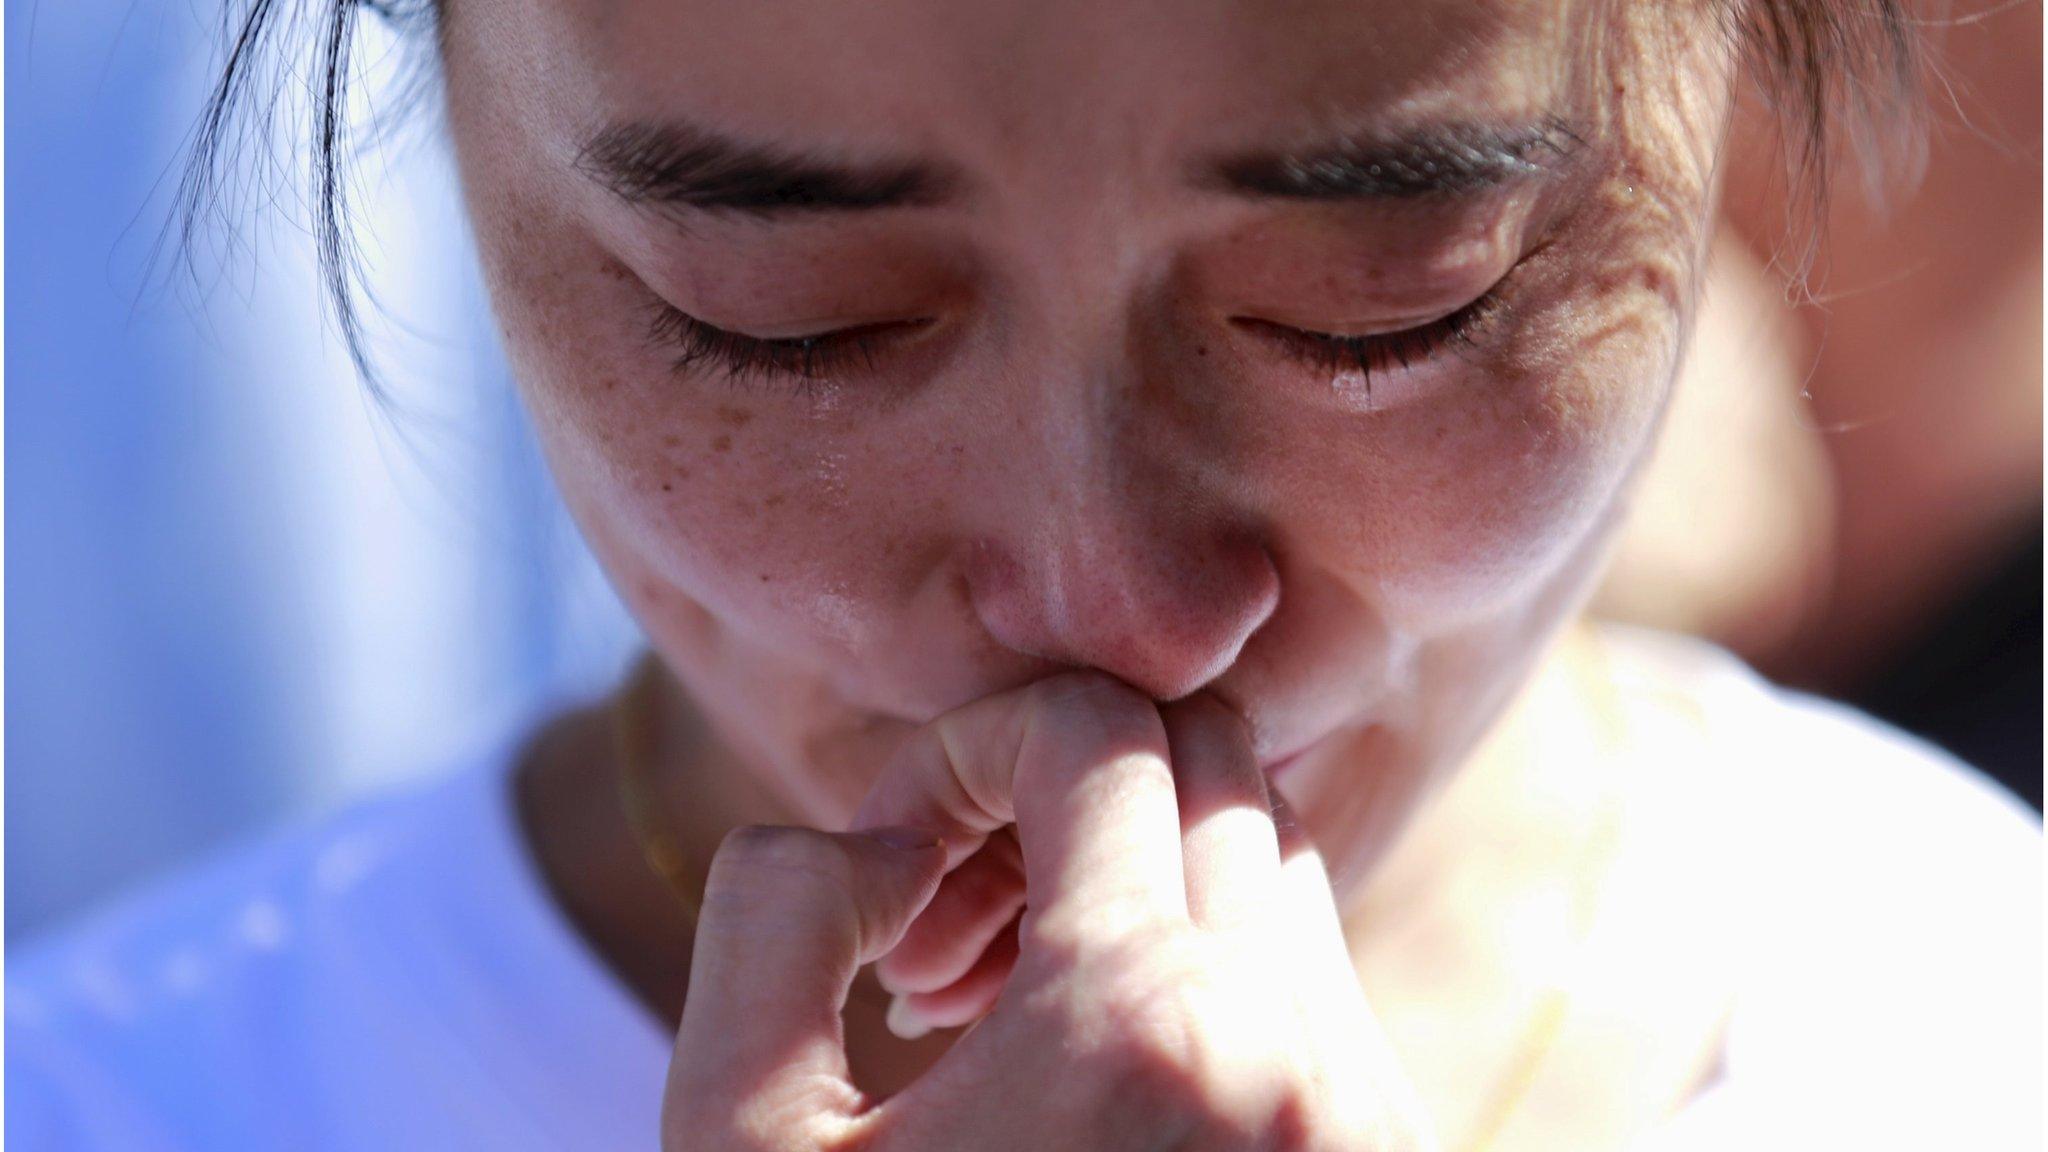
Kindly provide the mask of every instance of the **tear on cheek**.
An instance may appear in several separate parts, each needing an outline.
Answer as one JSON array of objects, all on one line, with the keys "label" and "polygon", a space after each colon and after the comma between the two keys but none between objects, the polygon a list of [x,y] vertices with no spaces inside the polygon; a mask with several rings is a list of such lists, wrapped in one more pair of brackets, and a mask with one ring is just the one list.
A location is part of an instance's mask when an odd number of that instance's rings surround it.
[{"label": "tear on cheek", "polygon": [[807,619],[818,634],[831,640],[841,647],[852,647],[857,644],[862,631],[856,603],[843,583],[837,582],[803,600],[803,610]]}]

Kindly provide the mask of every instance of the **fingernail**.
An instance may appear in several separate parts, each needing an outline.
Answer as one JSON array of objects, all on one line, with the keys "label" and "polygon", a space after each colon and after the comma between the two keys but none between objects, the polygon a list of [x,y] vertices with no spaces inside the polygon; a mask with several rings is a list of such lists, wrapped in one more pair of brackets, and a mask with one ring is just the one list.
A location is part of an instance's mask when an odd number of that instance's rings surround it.
[{"label": "fingernail", "polygon": [[885,1016],[885,1022],[890,1031],[901,1039],[912,1040],[918,1039],[932,1030],[932,1025],[921,1016],[904,995],[895,995],[892,999]]},{"label": "fingernail", "polygon": [[898,826],[866,830],[864,834],[890,847],[906,851],[916,851],[941,846],[944,840],[936,834],[920,828]]}]

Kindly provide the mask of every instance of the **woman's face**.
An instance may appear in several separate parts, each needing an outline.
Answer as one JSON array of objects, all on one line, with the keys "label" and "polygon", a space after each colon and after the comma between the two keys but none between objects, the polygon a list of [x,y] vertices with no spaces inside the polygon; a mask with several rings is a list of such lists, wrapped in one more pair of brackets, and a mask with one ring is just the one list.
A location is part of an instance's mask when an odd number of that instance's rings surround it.
[{"label": "woman's face", "polygon": [[445,15],[449,112],[468,202],[516,377],[570,508],[627,604],[739,753],[807,819],[843,822],[898,738],[946,709],[1070,666],[1103,668],[1163,700],[1207,687],[1242,711],[1267,766],[1313,744],[1278,780],[1346,868],[1369,857],[1425,788],[1464,755],[1578,600],[1662,409],[1691,305],[1730,73],[1707,16],[1680,5],[1376,0],[1049,0],[804,0],[458,0]]}]

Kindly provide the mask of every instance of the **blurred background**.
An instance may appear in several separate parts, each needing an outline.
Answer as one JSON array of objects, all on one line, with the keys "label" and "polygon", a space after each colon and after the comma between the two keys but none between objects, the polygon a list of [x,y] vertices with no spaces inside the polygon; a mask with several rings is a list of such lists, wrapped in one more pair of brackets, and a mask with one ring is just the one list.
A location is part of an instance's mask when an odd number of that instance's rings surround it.
[{"label": "blurred background", "polygon": [[5,933],[9,945],[115,890],[275,822],[315,815],[433,762],[556,698],[600,690],[638,639],[550,489],[500,360],[445,155],[430,138],[375,153],[356,172],[358,214],[379,300],[402,325],[382,333],[389,387],[409,417],[398,425],[377,415],[324,319],[311,244],[290,203],[245,214],[240,250],[191,279],[154,254],[193,126],[221,54],[215,1],[8,0],[6,7],[6,332]]},{"label": "blurred background", "polygon": [[[5,930],[9,946],[106,896],[277,822],[318,816],[539,711],[607,687],[639,639],[551,490],[497,349],[447,158],[427,118],[355,168],[355,205],[375,295],[393,321],[373,333],[402,419],[381,418],[325,324],[311,241],[293,204],[248,214],[229,234],[242,247],[185,279],[155,255],[186,144],[220,56],[215,0],[156,6],[133,0],[6,0],[6,249]],[[2041,11],[2030,3],[1951,28],[1941,49],[1943,130],[1925,184],[1884,219],[1851,204],[1837,213],[1825,300],[1793,309],[1773,260],[1785,238],[1785,208],[1763,152],[1737,160],[1692,362],[1598,611],[1714,637],[1782,680],[1843,697],[1946,746],[2041,805]],[[365,59],[380,60],[387,34],[367,20]]]}]

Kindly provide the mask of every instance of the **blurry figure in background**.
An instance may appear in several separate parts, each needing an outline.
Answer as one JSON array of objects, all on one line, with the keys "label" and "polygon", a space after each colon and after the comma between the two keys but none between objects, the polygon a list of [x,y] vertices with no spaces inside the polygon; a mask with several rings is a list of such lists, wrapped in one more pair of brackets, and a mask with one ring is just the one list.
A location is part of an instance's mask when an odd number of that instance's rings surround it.
[{"label": "blurry figure in background", "polygon": [[1763,109],[1736,127],[1723,212],[1691,355],[1674,398],[1668,427],[1595,606],[1601,615],[1705,635],[1731,648],[1776,679],[1841,697],[1948,747],[2039,807],[2042,800],[2040,572],[2042,467],[2041,250],[2041,9],[2031,4],[1949,15],[1932,54],[1928,97],[1946,127],[1933,135],[1924,182],[1887,210],[1843,188],[1805,302],[1788,285],[1788,204],[1779,157],[1764,146]]}]

